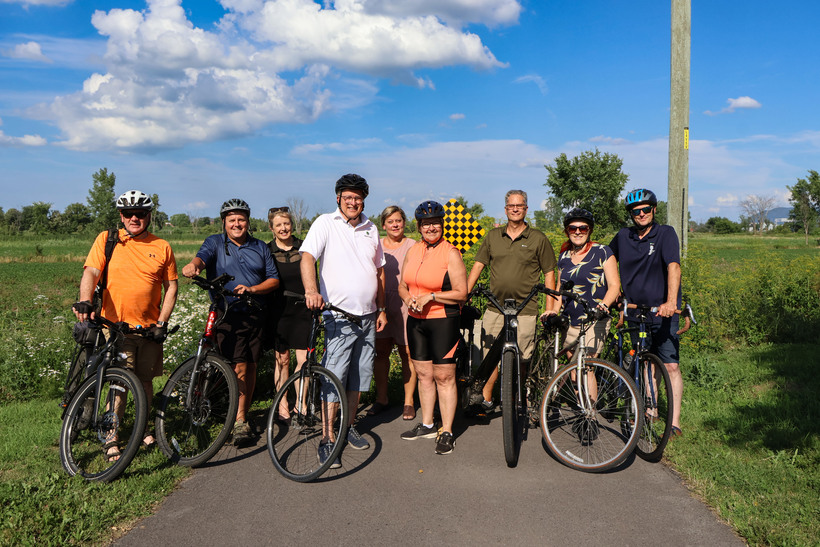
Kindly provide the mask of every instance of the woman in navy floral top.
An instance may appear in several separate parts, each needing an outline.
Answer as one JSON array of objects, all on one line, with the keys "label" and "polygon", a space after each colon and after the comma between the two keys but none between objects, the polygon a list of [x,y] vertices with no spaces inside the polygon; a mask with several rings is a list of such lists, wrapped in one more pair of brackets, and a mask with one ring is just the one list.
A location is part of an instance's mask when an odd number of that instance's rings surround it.
[{"label": "woman in navy floral top", "polygon": [[[581,296],[591,305],[607,311],[617,298],[620,291],[620,280],[616,262],[610,247],[591,241],[591,235],[594,228],[594,217],[589,211],[577,207],[565,215],[564,226],[568,239],[562,246],[558,262],[560,286],[569,281],[574,283],[572,291]],[[590,356],[596,356],[602,349],[610,324],[610,317],[605,317],[594,324],[586,333],[586,353]],[[570,325],[565,344],[572,344],[578,337],[580,324],[586,317],[584,308],[574,301],[565,299],[562,313],[570,319]]]}]

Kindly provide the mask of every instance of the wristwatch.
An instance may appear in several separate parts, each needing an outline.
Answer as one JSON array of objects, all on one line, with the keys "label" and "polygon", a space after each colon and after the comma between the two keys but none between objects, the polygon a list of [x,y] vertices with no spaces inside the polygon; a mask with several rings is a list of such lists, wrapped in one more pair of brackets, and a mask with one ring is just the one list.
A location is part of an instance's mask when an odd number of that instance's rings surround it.
[{"label": "wristwatch", "polygon": [[431,295],[433,301],[436,301],[436,297],[435,292],[432,292]]},{"label": "wristwatch", "polygon": [[163,327],[167,326],[167,322],[165,321],[157,321],[156,324],[159,327]]},{"label": "wristwatch", "polygon": [[382,307],[381,307],[376,311],[381,312],[386,312],[386,308]]}]

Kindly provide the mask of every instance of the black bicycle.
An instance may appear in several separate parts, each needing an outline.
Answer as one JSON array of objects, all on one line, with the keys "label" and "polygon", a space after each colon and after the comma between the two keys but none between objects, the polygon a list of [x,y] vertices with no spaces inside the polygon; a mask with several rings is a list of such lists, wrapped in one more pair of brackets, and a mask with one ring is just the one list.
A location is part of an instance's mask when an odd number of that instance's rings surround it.
[{"label": "black bicycle", "polygon": [[503,304],[483,285],[477,284],[468,296],[468,301],[477,295],[485,297],[488,303],[504,315],[504,327],[475,371],[473,372],[473,354],[474,336],[473,321],[478,315],[474,308],[468,306],[461,317],[466,320],[467,339],[462,340],[458,354],[456,371],[462,408],[468,412],[472,409],[479,409],[483,399],[483,388],[492,373],[501,364],[501,397],[503,441],[505,460],[509,467],[515,467],[518,461],[521,444],[526,437],[529,420],[528,401],[525,390],[527,371],[523,370],[520,350],[517,341],[518,315],[536,295],[550,292],[543,284],[536,284],[527,296],[520,304],[513,299],[506,299]]},{"label": "black bicycle", "polygon": [[[634,379],[645,407],[644,423],[635,451],[642,459],[655,462],[660,460],[671,435],[673,410],[673,398],[670,377],[665,365],[659,357],[649,351],[651,333],[648,327],[651,323],[650,314],[656,314],[658,307],[632,304],[623,299],[623,308],[635,310],[635,316],[627,316],[626,320],[632,326],[625,326],[623,314],[614,330],[608,335],[603,356],[620,366]],[[691,324],[697,324],[691,306],[687,303],[682,310],[675,310],[684,320],[684,326],[678,331],[678,335],[689,329]],[[629,333],[633,347],[629,350],[625,349],[625,339]]]},{"label": "black bicycle", "polygon": [[[122,352],[122,345],[125,335],[132,334],[150,336],[148,328],[130,326],[126,323],[116,323],[99,316],[75,327],[75,338],[78,343],[66,383],[66,394],[61,404],[64,408],[59,443],[59,449],[62,466],[71,476],[78,475],[90,481],[109,482],[121,474],[133,459],[142,443],[148,414],[148,404],[142,384],[133,372],[125,368],[125,356]],[[107,341],[103,333],[103,328],[108,329]]]},{"label": "black bicycle", "polygon": [[[361,319],[325,301],[323,310],[312,310],[312,326],[309,337],[306,360],[284,383],[275,395],[267,420],[266,434],[268,451],[275,467],[286,478],[299,482],[307,482],[315,479],[331,468],[340,456],[346,441],[349,424],[349,410],[345,390],[337,376],[322,366],[318,348],[325,327],[322,321],[323,311],[340,314],[355,324],[361,326]],[[283,400],[287,402],[290,413],[289,420],[281,420],[278,411]],[[319,452],[329,441],[333,448],[321,458]],[[305,296],[285,291],[285,295],[300,298]]]},{"label": "black bicycle", "polygon": [[238,381],[231,365],[219,352],[215,339],[217,328],[224,320],[232,307],[243,304],[253,307],[259,306],[248,294],[237,295],[223,287],[234,278],[226,273],[210,281],[199,276],[191,278],[192,282],[201,288],[210,292],[212,299],[205,328],[199,340],[196,353],[179,365],[163,388],[155,425],[158,443],[162,452],[174,462],[184,466],[199,466],[204,464],[220,450],[230,434],[237,414],[239,395]]}]

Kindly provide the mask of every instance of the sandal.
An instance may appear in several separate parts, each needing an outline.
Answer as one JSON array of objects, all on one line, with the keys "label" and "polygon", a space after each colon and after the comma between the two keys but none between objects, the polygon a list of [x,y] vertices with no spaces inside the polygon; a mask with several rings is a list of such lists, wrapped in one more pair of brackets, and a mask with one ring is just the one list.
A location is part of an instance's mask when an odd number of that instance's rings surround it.
[{"label": "sandal", "polygon": [[156,437],[153,430],[146,432],[142,441],[141,446],[148,451],[153,450],[157,445]]},{"label": "sandal", "polygon": [[415,419],[416,415],[416,410],[413,405],[404,405],[403,410],[403,414],[402,416],[403,420],[409,421]]},{"label": "sandal", "polygon": [[374,416],[382,412],[387,409],[389,405],[378,402],[375,402],[371,407],[366,413],[367,416]]},{"label": "sandal", "polygon": [[104,455],[106,463],[112,463],[118,461],[122,454],[118,446],[118,441],[113,440],[107,442],[103,445]]},{"label": "sandal", "polygon": [[672,426],[671,434],[670,435],[670,439],[671,439],[682,436],[683,434],[681,428],[680,428],[676,426]]}]

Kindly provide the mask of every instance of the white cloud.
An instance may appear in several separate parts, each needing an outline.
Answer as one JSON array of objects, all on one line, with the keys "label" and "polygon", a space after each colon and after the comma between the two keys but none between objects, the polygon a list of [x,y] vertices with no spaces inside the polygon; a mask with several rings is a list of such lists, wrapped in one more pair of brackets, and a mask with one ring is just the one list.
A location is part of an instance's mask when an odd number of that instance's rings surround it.
[{"label": "white cloud", "polygon": [[461,120],[465,118],[465,115],[462,113],[454,113],[449,116],[449,119],[454,121]]},{"label": "white cloud", "polygon": [[763,107],[758,101],[748,96],[743,96],[736,98],[731,98],[727,99],[728,106],[717,112],[708,111],[703,112],[708,115],[715,115],[725,113],[731,113],[738,109],[754,109]]},{"label": "white cloud", "polygon": [[729,205],[736,205],[739,199],[737,195],[731,194],[724,195],[720,195],[715,198],[716,203],[722,206]]},{"label": "white cloud", "polygon": [[3,55],[11,58],[31,60],[41,62],[50,63],[54,62],[42,53],[40,44],[33,41],[32,41],[21,44],[17,44],[12,50],[3,50]]},{"label": "white cloud", "polygon": [[547,85],[541,76],[537,75],[530,74],[516,78],[513,83],[517,84],[526,83],[533,83],[539,88],[541,95],[546,95],[548,92],[548,87]]},{"label": "white cloud", "polygon": [[20,4],[24,7],[37,6],[62,6],[70,3],[73,0],[0,0],[0,3]]},{"label": "white cloud", "polygon": [[0,146],[13,146],[17,147],[22,146],[43,146],[47,144],[47,140],[38,135],[25,135],[22,137],[16,137],[8,136],[2,131],[0,131]]},{"label": "white cloud", "polygon": [[116,9],[95,12],[91,22],[107,40],[103,70],[90,75],[81,90],[32,109],[31,115],[54,122],[62,130],[62,146],[78,150],[125,149],[154,150],[251,134],[275,123],[310,123],[329,110],[355,107],[372,100],[378,91],[375,83],[356,76],[342,78],[334,71],[344,70],[374,78],[384,77],[419,88],[436,88],[429,76],[414,76],[413,71],[461,64],[477,69],[491,69],[503,66],[475,35],[442,22],[457,16],[485,24],[510,24],[516,22],[521,5],[513,0],[468,2],[464,0],[425,1],[408,8],[389,9],[388,3],[377,0],[339,0],[327,8],[310,0],[221,0],[228,12],[213,32],[193,26],[178,0],[148,0],[146,10]]}]

